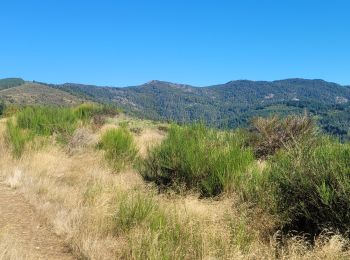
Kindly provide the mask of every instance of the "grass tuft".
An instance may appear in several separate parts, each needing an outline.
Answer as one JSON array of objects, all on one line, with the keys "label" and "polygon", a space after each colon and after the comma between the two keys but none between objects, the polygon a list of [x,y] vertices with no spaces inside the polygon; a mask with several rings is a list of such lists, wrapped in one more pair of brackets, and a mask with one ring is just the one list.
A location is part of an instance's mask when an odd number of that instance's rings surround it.
[{"label": "grass tuft", "polygon": [[7,133],[6,137],[7,143],[11,148],[13,156],[16,158],[20,158],[22,155],[24,151],[27,141],[31,140],[32,136],[27,132],[23,130],[17,125],[15,124],[14,120],[10,119],[7,122]]},{"label": "grass tuft", "polygon": [[129,246],[128,250],[124,252],[125,259],[187,259],[189,258],[198,259],[202,258],[203,246],[203,238],[198,229],[198,225],[188,221],[180,220],[178,216],[175,212],[168,212],[161,207],[155,199],[149,194],[136,193],[130,196],[124,194],[124,198],[120,202],[116,217],[116,226],[120,232],[127,234]]},{"label": "grass tuft", "polygon": [[235,190],[241,181],[245,179],[245,174],[253,161],[253,156],[251,151],[243,147],[243,137],[239,133],[221,132],[208,128],[201,124],[181,127],[174,125],[170,128],[168,136],[159,147],[154,148],[144,162],[141,173],[147,181],[153,181],[159,185],[164,187],[169,186],[185,186],[185,188],[198,190],[204,196],[214,196],[226,191]]},{"label": "grass tuft", "polygon": [[133,136],[130,133],[126,128],[120,128],[114,129],[109,130],[102,136],[100,141],[98,145],[99,148],[105,151],[105,157],[114,169],[114,170],[119,171],[125,168],[129,164],[133,163],[137,155],[137,151]]}]

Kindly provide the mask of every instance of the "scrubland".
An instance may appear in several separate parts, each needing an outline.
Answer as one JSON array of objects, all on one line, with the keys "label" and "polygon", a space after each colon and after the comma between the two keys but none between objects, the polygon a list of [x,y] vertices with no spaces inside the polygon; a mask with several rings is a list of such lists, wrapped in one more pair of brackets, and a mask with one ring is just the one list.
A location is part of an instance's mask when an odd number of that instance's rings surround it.
[{"label": "scrubland", "polygon": [[[208,128],[201,124],[184,126],[163,124],[129,118],[114,109],[93,105],[85,105],[75,108],[28,107],[19,110],[0,122],[0,180],[8,186],[19,191],[46,220],[54,232],[64,240],[75,257],[83,259],[346,259],[350,257],[348,233],[350,222],[350,146],[319,133],[310,118],[304,117],[257,119],[249,130],[220,131]],[[4,247],[9,253],[15,246],[15,241],[9,241],[0,229],[0,253]]]}]

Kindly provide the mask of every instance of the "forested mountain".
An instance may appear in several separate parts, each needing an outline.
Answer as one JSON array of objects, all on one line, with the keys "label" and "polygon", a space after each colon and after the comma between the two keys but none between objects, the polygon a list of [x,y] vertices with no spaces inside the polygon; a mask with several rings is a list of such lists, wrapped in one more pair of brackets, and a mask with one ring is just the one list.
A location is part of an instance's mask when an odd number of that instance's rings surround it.
[{"label": "forested mountain", "polygon": [[202,120],[213,126],[222,127],[234,127],[246,125],[252,117],[260,115],[266,116],[273,113],[284,115],[292,113],[302,113],[306,111],[315,116],[325,130],[343,137],[349,136],[350,122],[350,87],[317,79],[313,80],[305,79],[288,79],[273,81],[255,81],[243,80],[231,81],[224,84],[204,87],[199,87],[154,80],[141,85],[120,88],[116,87],[106,87],[69,83],[57,85],[53,84],[39,83],[61,91],[69,93],[79,98],[99,102],[116,104],[130,113],[143,117],[154,119],[169,120],[180,122],[192,122],[198,120]]}]

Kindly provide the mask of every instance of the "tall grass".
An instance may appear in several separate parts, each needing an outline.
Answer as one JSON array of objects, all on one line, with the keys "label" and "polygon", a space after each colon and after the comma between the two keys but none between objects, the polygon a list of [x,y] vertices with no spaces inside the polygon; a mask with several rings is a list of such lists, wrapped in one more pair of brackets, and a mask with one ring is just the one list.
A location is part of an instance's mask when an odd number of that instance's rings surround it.
[{"label": "tall grass", "polygon": [[112,166],[116,171],[120,171],[128,165],[126,164],[132,164],[136,157],[137,151],[133,136],[130,133],[126,128],[119,128],[117,129],[113,129],[109,130],[102,136],[100,141],[98,145],[99,148],[105,150],[105,156],[107,160]]},{"label": "tall grass", "polygon": [[68,136],[72,134],[76,128],[79,122],[85,123],[89,121],[93,116],[112,113],[112,109],[104,106],[91,104],[83,104],[75,108],[61,107],[51,107],[47,106],[43,107],[39,106],[26,107],[19,111],[16,116],[18,126],[23,129],[27,129],[33,131],[37,135],[46,136],[54,134],[58,134],[64,136]]},{"label": "tall grass", "polygon": [[20,158],[24,151],[27,141],[31,139],[32,137],[29,133],[23,130],[19,127],[15,123],[11,118],[7,122],[7,132],[6,139],[8,144],[11,148],[13,154],[16,158]]},{"label": "tall grass", "polygon": [[320,140],[317,145],[310,146],[307,143],[292,150],[278,153],[270,162],[271,165],[265,174],[269,175],[268,180],[272,188],[271,192],[273,196],[273,200],[270,204],[275,206],[274,211],[281,217],[285,231],[295,230],[312,234],[317,234],[326,228],[346,234],[350,229],[350,144],[344,144],[326,139],[327,140]]},{"label": "tall grass", "polygon": [[79,118],[73,112],[70,108],[48,107],[26,107],[21,110],[17,115],[17,123],[20,128],[25,129],[32,131],[35,135],[44,136],[48,136],[54,134],[58,134],[64,137],[68,136],[72,134],[76,128]]},{"label": "tall grass", "polygon": [[78,117],[80,120],[87,121],[91,119],[91,118],[95,120],[100,119],[100,117],[109,116],[113,116],[119,113],[120,110],[114,106],[106,104],[107,105],[99,105],[88,103],[79,106],[73,109],[73,111],[74,115]]},{"label": "tall grass", "polygon": [[158,203],[151,194],[134,193],[128,196],[124,193],[124,197],[120,201],[115,219],[116,223],[117,232],[127,235],[129,245],[129,249],[124,252],[124,258],[129,259],[198,259],[202,258],[203,248],[203,237],[198,229],[198,225],[182,219],[181,221],[175,212],[166,212]]},{"label": "tall grass", "polygon": [[144,162],[141,173],[147,181],[153,181],[162,186],[184,186],[188,189],[196,189],[204,196],[215,196],[225,191],[234,190],[236,185],[244,178],[249,166],[253,161],[253,156],[251,151],[243,147],[243,137],[237,133],[221,132],[208,128],[201,124],[181,127],[174,125],[170,128],[167,139],[160,146],[153,149],[148,157]]},{"label": "tall grass", "polygon": [[39,106],[22,107],[24,108],[14,107],[11,111],[14,117],[14,121],[10,120],[7,126],[8,130],[8,141],[11,145],[15,156],[20,157],[23,151],[26,142],[36,136],[48,136],[55,135],[59,142],[66,143],[70,137],[79,125],[87,123],[95,116],[102,117],[109,115],[113,115],[118,112],[114,107],[108,106],[89,104],[83,104],[75,108],[61,107]]}]

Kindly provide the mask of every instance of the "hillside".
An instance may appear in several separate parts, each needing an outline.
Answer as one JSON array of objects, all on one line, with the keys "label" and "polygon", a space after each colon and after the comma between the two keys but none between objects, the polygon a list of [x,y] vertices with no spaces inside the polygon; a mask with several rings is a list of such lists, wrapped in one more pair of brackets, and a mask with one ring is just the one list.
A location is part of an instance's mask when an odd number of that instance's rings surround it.
[{"label": "hillside", "polygon": [[24,81],[20,79],[5,79],[0,81],[7,88],[0,91],[0,98],[9,103],[32,104],[72,105],[86,101],[92,101],[102,103],[112,103],[122,108],[130,114],[140,117],[157,120],[167,120],[185,123],[201,120],[215,127],[226,128],[245,127],[254,116],[266,116],[277,113],[281,115],[302,114],[307,111],[316,118],[326,132],[340,136],[349,140],[350,118],[350,87],[320,80],[296,79],[290,79],[274,81],[251,81],[245,80],[231,81],[224,84],[204,87],[196,87],[188,85],[154,80],[138,86],[122,87],[103,87],[71,83],[67,83],[59,85],[35,82],[22,84]]},{"label": "hillside", "polygon": [[19,86],[25,83],[25,81],[23,79],[19,78],[8,78],[4,79],[0,79],[0,90],[1,90],[17,86]]},{"label": "hillside", "polygon": [[76,96],[66,92],[58,89],[54,89],[47,86],[35,83],[31,83],[27,82],[22,84],[18,86],[6,87],[8,88],[0,90],[0,99],[4,100],[5,103],[25,105],[48,105],[57,105],[61,106],[74,105],[84,102],[84,99],[80,98]]},{"label": "hillside", "polygon": [[265,116],[275,113],[285,115],[293,113],[300,114],[306,110],[316,116],[323,128],[330,133],[345,137],[349,131],[350,123],[350,88],[342,85],[321,80],[295,79],[287,79],[275,81],[250,81],[246,80],[232,81],[224,84],[199,88],[187,85],[154,80],[142,85],[122,88],[106,87],[68,83],[60,85],[50,85],[51,87],[99,102],[115,103],[138,116],[161,120],[171,120],[179,122],[190,122],[202,120],[214,126],[231,128],[239,126],[246,126],[253,116]]}]

